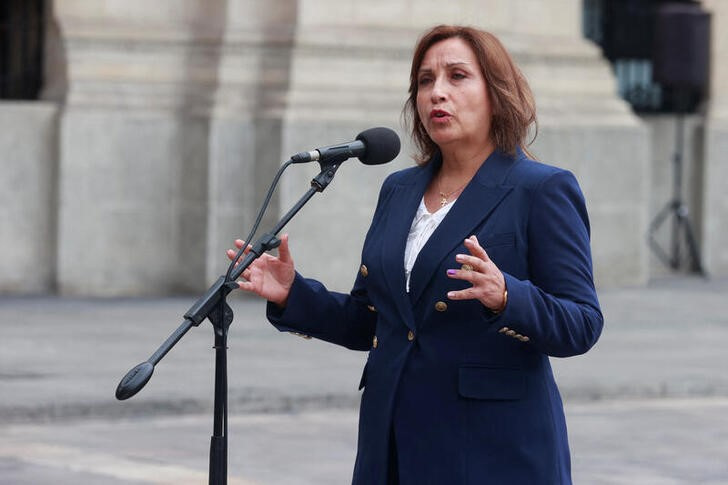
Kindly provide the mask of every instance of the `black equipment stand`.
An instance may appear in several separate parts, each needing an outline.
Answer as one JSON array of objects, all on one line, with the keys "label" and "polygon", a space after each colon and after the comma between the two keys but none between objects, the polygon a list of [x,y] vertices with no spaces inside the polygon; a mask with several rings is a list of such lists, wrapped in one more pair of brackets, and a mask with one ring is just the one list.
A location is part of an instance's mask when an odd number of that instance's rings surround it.
[{"label": "black equipment stand", "polygon": [[[649,231],[649,243],[656,256],[666,265],[674,270],[678,270],[681,262],[681,233],[683,233],[688,247],[688,253],[692,264],[690,270],[707,278],[707,274],[701,263],[701,259],[698,247],[689,217],[689,210],[682,198],[682,187],[683,165],[682,160],[684,148],[684,113],[679,110],[676,120],[675,147],[673,158],[673,197],[658,213],[650,224]],[[670,254],[660,246],[655,238],[655,234],[662,224],[666,221],[669,216],[673,216],[671,236]]]},{"label": "black equipment stand", "polygon": [[347,159],[349,155],[342,155],[341,159],[336,158],[328,161],[326,165],[321,164],[321,171],[311,182],[311,187],[288,212],[280,220],[271,231],[260,237],[254,244],[243,260],[226,276],[221,276],[195,303],[184,315],[184,321],[147,360],[130,370],[121,380],[116,391],[116,399],[123,400],[133,397],[151,378],[155,366],[187,332],[193,326],[199,326],[206,318],[211,321],[215,334],[215,355],[214,424],[210,447],[209,474],[209,485],[227,485],[227,479],[227,358],[227,335],[229,327],[233,320],[233,312],[226,300],[227,295],[239,286],[236,281],[250,264],[264,253],[279,246],[281,241],[276,236],[304,205],[318,192],[322,192],[332,180],[341,162]]}]

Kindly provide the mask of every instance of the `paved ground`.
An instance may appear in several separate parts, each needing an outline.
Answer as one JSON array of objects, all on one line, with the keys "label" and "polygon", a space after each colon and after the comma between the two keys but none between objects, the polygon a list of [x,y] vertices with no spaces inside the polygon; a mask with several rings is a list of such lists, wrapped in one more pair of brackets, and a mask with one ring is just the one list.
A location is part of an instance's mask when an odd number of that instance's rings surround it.
[{"label": "paved ground", "polygon": [[[121,300],[81,300],[50,298],[0,298],[0,484],[91,484],[206,483],[213,384],[213,338],[209,323],[191,330],[157,368],[147,388],[131,400],[119,403],[112,395],[119,380],[131,366],[146,359],[177,325],[193,299]],[[597,347],[582,357],[554,360],[554,368],[566,403],[576,484],[728,484],[728,304],[728,280],[668,279],[643,288],[606,291],[599,293],[606,318],[605,332]],[[233,301],[236,317],[230,336],[230,484],[344,484],[350,479],[356,439],[356,385],[366,355],[279,333],[264,321],[261,302],[241,298]]]},{"label": "paved ground", "polygon": [[[567,407],[575,484],[599,485],[725,485],[728,481],[728,398],[616,400],[571,403]],[[86,484],[123,485],[150,484],[189,485],[207,483],[208,446],[211,424],[209,415],[196,415],[115,420],[88,420],[48,425],[18,424],[0,428],[0,484],[24,485],[52,483],[59,485]],[[355,451],[357,415],[354,410],[321,410],[289,413],[243,413],[230,418],[229,485],[277,484],[294,485],[341,485],[349,482]]]}]

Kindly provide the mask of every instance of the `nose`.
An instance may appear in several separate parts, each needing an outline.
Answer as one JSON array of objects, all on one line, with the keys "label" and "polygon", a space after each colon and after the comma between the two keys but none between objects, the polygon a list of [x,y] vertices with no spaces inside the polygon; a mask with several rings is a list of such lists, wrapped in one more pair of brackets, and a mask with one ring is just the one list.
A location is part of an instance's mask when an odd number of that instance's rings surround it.
[{"label": "nose", "polygon": [[446,99],[446,88],[444,80],[441,76],[437,76],[433,81],[431,92],[431,102],[435,103],[443,101]]}]

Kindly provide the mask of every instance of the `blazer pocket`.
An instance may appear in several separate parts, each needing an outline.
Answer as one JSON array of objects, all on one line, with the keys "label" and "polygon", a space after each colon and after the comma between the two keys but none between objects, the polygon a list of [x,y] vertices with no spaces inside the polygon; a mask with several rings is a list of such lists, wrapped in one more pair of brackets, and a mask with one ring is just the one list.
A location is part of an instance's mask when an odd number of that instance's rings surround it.
[{"label": "blazer pocket", "polygon": [[486,400],[518,400],[524,397],[526,393],[527,381],[526,373],[522,370],[473,366],[459,366],[458,387],[459,395],[466,398]]},{"label": "blazer pocket", "polygon": [[486,250],[493,247],[513,245],[515,242],[515,235],[514,231],[509,233],[504,233],[491,235],[485,238],[482,245]]}]

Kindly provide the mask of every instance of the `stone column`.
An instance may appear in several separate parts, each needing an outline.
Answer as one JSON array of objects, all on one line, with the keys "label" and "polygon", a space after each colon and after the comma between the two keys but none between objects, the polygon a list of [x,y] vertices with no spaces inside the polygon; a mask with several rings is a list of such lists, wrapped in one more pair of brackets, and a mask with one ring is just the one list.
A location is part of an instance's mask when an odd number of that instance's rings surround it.
[{"label": "stone column", "polygon": [[[648,197],[649,145],[647,131],[617,96],[613,75],[597,49],[581,37],[581,1],[573,0],[486,2],[471,0],[449,2],[446,10],[436,1],[417,2],[401,1],[339,2],[328,0],[300,0],[295,47],[293,53],[289,99],[284,128],[284,154],[353,138],[360,129],[380,124],[398,129],[406,137],[399,124],[400,112],[406,97],[411,54],[418,36],[428,27],[440,23],[458,23],[479,26],[496,33],[513,53],[534,88],[540,117],[540,132],[534,151],[543,160],[575,171],[587,197],[592,223],[592,243],[597,278],[600,285],[641,284],[647,279],[647,252],[645,242]],[[406,146],[395,164],[367,168],[349,160],[324,195],[311,201],[290,228],[294,253],[298,266],[305,274],[320,278],[335,289],[348,290],[357,270],[362,240],[369,223],[380,184],[386,173],[412,164],[410,147]],[[312,167],[307,173],[287,178],[280,208],[286,208],[306,187],[306,182],[315,172]]]},{"label": "stone column", "polygon": [[[283,129],[283,158],[298,152],[353,139],[362,130],[375,126],[386,126],[398,131],[403,141],[408,140],[399,123],[408,83],[409,57],[417,35],[412,31],[387,24],[389,17],[403,13],[402,2],[347,2],[304,0],[299,2],[299,14],[295,44],[292,56],[290,88]],[[412,164],[408,157],[411,150],[405,146],[395,163],[377,166],[363,166],[356,158],[345,162],[328,188],[308,203],[284,232],[290,232],[292,252],[298,268],[304,275],[321,279],[332,289],[348,292],[358,270],[361,247],[372,216],[381,183],[389,172]],[[291,207],[309,187],[309,182],[318,172],[318,164],[292,166],[283,183],[280,200],[281,214]]]},{"label": "stone column", "polygon": [[[229,246],[228,240],[249,224],[259,178],[267,179],[266,167],[271,155],[260,147],[269,130],[262,121],[269,118],[270,94],[286,82],[277,79],[273,89],[259,74],[276,71],[264,66],[279,59],[269,54],[291,37],[286,19],[291,1],[193,0],[163,0],[150,4],[137,0],[59,2],[56,10],[67,51],[68,97],[61,124],[60,161],[59,286],[63,294],[118,295],[145,295],[198,291],[226,267],[222,248]],[[266,140],[276,149],[280,144],[273,132]]]},{"label": "stone column", "polygon": [[718,0],[704,0],[704,5],[712,14],[712,30],[710,96],[706,133],[704,176],[703,218],[702,235],[704,265],[712,276],[728,276],[728,193],[725,188],[728,178],[728,162],[726,158],[728,151],[728,65],[724,62],[728,55],[728,3]]},{"label": "stone column", "polygon": [[[48,293],[55,289],[56,262],[57,184],[58,167],[57,162],[58,122],[59,105],[63,95],[63,73],[56,69],[54,61],[46,60],[42,101],[0,101],[0,293],[8,294]],[[62,53],[51,9],[45,10],[45,59],[58,59],[62,65]]]},{"label": "stone column", "polygon": [[52,102],[0,102],[0,171],[0,265],[0,293],[22,294],[31,293],[44,293],[52,290],[55,271],[55,214],[56,200],[55,179],[57,171],[56,162],[57,119],[58,107]]},{"label": "stone column", "polygon": [[[209,202],[206,259],[207,281],[211,282],[226,271],[229,262],[225,256],[224,249],[233,247],[233,239],[246,237],[267,191],[268,186],[284,157],[282,153],[282,124],[290,73],[291,51],[297,15],[297,2],[293,0],[271,0],[265,1],[229,0],[226,17],[227,23],[220,60],[218,84],[212,116],[209,146]],[[268,229],[277,219],[278,199],[274,197],[258,233]]]}]

